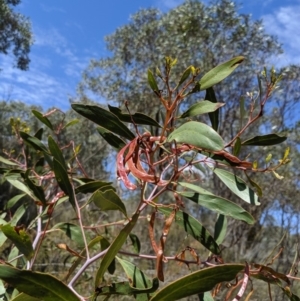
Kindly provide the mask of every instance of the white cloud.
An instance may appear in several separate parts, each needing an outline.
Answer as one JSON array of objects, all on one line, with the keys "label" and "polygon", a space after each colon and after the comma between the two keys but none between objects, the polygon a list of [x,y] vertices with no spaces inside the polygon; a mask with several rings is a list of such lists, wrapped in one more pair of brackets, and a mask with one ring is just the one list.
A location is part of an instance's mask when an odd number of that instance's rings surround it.
[{"label": "white cloud", "polygon": [[270,14],[263,16],[264,25],[267,32],[278,37],[279,42],[283,44],[284,53],[278,58],[276,63],[280,65],[295,64],[300,64],[300,37],[299,33],[300,23],[300,5],[294,5],[290,6],[280,7],[275,10],[273,14]]}]

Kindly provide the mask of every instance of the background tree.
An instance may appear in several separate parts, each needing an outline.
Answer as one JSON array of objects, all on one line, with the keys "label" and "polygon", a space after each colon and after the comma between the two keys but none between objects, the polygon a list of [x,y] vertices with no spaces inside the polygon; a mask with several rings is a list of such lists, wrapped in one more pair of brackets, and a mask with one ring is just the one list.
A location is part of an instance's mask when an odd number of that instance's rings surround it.
[{"label": "background tree", "polygon": [[0,0],[0,54],[8,54],[11,50],[15,58],[16,63],[16,67],[22,70],[27,70],[30,62],[29,56],[28,55],[30,51],[30,47],[32,43],[32,36],[31,25],[28,19],[24,16],[19,13],[14,12],[15,6],[22,2],[19,0]]}]

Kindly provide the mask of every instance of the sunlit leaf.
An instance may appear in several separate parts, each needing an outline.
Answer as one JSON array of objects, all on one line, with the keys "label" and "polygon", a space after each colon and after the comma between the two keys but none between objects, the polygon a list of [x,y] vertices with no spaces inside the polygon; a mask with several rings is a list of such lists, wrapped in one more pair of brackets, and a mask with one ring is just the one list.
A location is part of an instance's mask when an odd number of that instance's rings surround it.
[{"label": "sunlit leaf", "polygon": [[67,129],[66,128],[74,125],[80,122],[80,120],[78,119],[74,119],[72,120],[65,125],[64,124],[63,129]]},{"label": "sunlit leaf", "polygon": [[195,116],[208,113],[213,112],[219,108],[225,105],[224,103],[214,103],[210,101],[206,100],[203,100],[203,101],[195,103],[186,111],[181,115],[178,117],[181,118],[191,117]]},{"label": "sunlit leaf", "polygon": [[55,141],[50,135],[48,138],[48,144],[50,151],[52,155],[61,165],[67,171],[68,168],[61,150]]},{"label": "sunlit leaf", "polygon": [[201,90],[206,90],[206,89],[211,87],[218,83],[227,77],[244,61],[244,57],[242,56],[238,56],[226,62],[219,65],[212,69],[203,76],[199,81]]},{"label": "sunlit leaf", "polygon": [[196,203],[217,213],[232,217],[233,218],[244,221],[252,225],[255,221],[251,214],[244,210],[243,208],[228,200],[218,196],[216,196],[202,188],[197,186],[193,184],[180,182],[179,184],[184,187],[194,191],[183,191],[177,192],[181,195]]},{"label": "sunlit leaf", "polygon": [[258,199],[258,195],[249,187],[247,185],[245,181],[239,177],[232,173],[228,171],[223,169],[215,168],[213,171],[219,178],[230,190],[244,201],[253,205],[260,205],[260,203]]},{"label": "sunlit leaf", "polygon": [[48,274],[38,272],[34,272],[27,270],[20,270],[7,265],[0,264],[0,278],[12,286],[18,289],[18,291],[45,301],[81,301],[64,283],[60,281],[56,278]]},{"label": "sunlit leaf", "polygon": [[194,272],[171,283],[167,285],[156,293],[150,300],[153,301],[173,301],[177,300],[193,295],[212,290],[214,286],[222,282],[227,281],[227,282],[233,280],[239,272],[240,272],[244,269],[244,265],[238,264],[223,264],[217,266],[205,268],[199,271]]},{"label": "sunlit leaf", "polygon": [[89,182],[79,186],[75,189],[76,194],[77,193],[85,193],[83,194],[89,193],[93,193],[97,190],[99,189],[103,191],[109,189],[115,190],[115,189],[112,185],[111,187],[112,182],[95,181],[93,180],[94,181],[89,181]]},{"label": "sunlit leaf", "polygon": [[58,229],[64,232],[71,240],[75,241],[78,245],[83,246],[84,244],[84,243],[81,230],[79,226],[75,224],[67,222],[62,222],[64,223],[58,223],[53,226],[52,229]]},{"label": "sunlit leaf", "polygon": [[7,181],[16,188],[24,192],[33,199],[35,200],[36,199],[34,195],[30,189],[23,183],[20,181],[16,179],[10,178],[6,178]]},{"label": "sunlit leaf", "polygon": [[7,165],[17,166],[18,164],[17,163],[10,160],[6,159],[1,156],[0,157],[0,162],[1,162]]},{"label": "sunlit leaf", "polygon": [[267,134],[269,135],[257,136],[251,138],[242,142],[242,145],[264,146],[267,146],[279,144],[283,142],[288,138],[284,136],[280,136],[276,134]]},{"label": "sunlit leaf", "polygon": [[5,234],[5,236],[11,240],[22,254],[29,260],[33,257],[34,253],[31,241],[29,236],[23,229],[19,229],[10,225],[11,224],[8,224],[0,226],[1,231]]},{"label": "sunlit leaf", "polygon": [[[179,209],[176,213],[175,222],[181,227],[190,235],[195,239],[198,241],[205,247],[214,254],[219,254],[220,250],[218,245],[212,236],[204,226],[202,226],[200,222],[190,215],[180,210]],[[162,207],[158,207],[157,209],[168,217],[171,213],[173,210],[169,208]]]},{"label": "sunlit leaf", "polygon": [[25,194],[18,194],[20,195],[16,195],[9,200],[6,205],[6,209],[9,209],[13,207],[19,200],[25,196],[27,195]]},{"label": "sunlit leaf", "polygon": [[72,108],[78,113],[90,120],[94,122],[104,128],[120,136],[130,140],[134,139],[135,135],[124,125],[116,115],[98,106],[93,105],[77,104],[71,104]]},{"label": "sunlit leaf", "polygon": [[194,121],[188,122],[183,124],[183,125],[176,129],[169,135],[168,140],[170,142],[174,140],[178,143],[184,143],[192,145],[199,148],[214,151],[221,151],[224,147],[224,143],[220,135],[216,132],[210,127],[203,123],[198,122]]},{"label": "sunlit leaf", "polygon": [[44,124],[53,131],[53,127],[49,119],[41,113],[36,110],[32,110],[32,113]]}]

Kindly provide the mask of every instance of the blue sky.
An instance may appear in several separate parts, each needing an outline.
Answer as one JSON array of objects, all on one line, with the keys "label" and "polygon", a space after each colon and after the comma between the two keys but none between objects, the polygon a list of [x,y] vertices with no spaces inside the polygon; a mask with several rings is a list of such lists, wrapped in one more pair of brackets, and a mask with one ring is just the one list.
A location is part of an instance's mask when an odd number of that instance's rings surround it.
[{"label": "blue sky", "polygon": [[[53,106],[57,106],[64,109],[69,109],[69,97],[75,95],[77,85],[80,80],[82,71],[87,67],[90,58],[98,58],[107,56],[107,52],[105,47],[104,36],[114,32],[118,27],[128,23],[130,16],[141,8],[156,7],[164,11],[171,9],[183,2],[182,0],[94,0],[87,1],[79,0],[60,0],[42,1],[22,0],[22,4],[17,7],[19,12],[29,17],[32,23],[35,42],[32,48],[30,70],[25,72],[12,67],[13,63],[12,57],[0,55],[0,68],[4,69],[0,73],[0,100],[19,100],[31,104],[40,105],[46,109]],[[266,30],[269,34],[277,35],[279,40],[283,45],[285,52],[281,57],[273,59],[275,64],[284,65],[289,63],[300,64],[300,34],[298,34],[300,26],[300,0],[286,0],[282,1],[274,0],[249,0],[241,4],[241,12],[253,15],[253,19],[263,19]]]}]

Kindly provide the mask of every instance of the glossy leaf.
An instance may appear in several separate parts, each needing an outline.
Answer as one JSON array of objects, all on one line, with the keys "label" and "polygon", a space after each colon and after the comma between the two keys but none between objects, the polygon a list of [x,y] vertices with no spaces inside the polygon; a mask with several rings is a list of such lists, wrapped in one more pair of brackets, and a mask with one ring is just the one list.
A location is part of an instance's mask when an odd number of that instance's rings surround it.
[{"label": "glossy leaf", "polygon": [[24,180],[27,185],[33,193],[35,197],[35,199],[42,203],[45,207],[46,204],[46,201],[44,193],[44,189],[40,186],[36,185],[35,184],[30,178],[29,173],[30,175],[30,169],[29,169],[25,172],[24,176]]},{"label": "glossy leaf", "polygon": [[227,220],[226,216],[220,214],[219,213],[218,218],[215,224],[214,238],[215,240],[218,244],[221,244],[226,236],[227,232]]},{"label": "glossy leaf", "polygon": [[242,56],[237,56],[230,60],[215,67],[208,72],[201,78],[199,82],[200,84],[200,90],[206,90],[206,89],[211,87],[218,83],[227,77],[244,61],[244,57]]},{"label": "glossy leaf", "polygon": [[52,155],[61,165],[67,171],[68,168],[61,150],[55,141],[50,135],[48,138],[48,144],[50,151]]},{"label": "glossy leaf", "polygon": [[84,244],[83,237],[82,239],[82,234],[81,230],[79,226],[75,224],[67,222],[63,223],[58,223],[53,226],[52,229],[58,229],[64,232],[71,240],[75,241],[78,245],[83,246]]},{"label": "glossy leaf", "polygon": [[28,134],[24,132],[20,132],[20,135],[23,140],[29,145],[33,147],[35,150],[44,152],[49,154],[49,150],[46,147],[38,138],[31,136]]},{"label": "glossy leaf", "polygon": [[215,167],[214,172],[225,185],[235,194],[243,200],[248,203],[254,205],[260,205],[259,201],[258,196],[251,188],[247,186],[246,182],[242,179],[234,174],[226,170],[216,168]]},{"label": "glossy leaf", "polygon": [[43,116],[44,115],[36,110],[32,110],[32,113],[44,124],[53,131],[53,127],[50,121],[47,117]]},{"label": "glossy leaf", "polygon": [[242,145],[265,146],[267,146],[279,144],[283,142],[288,138],[284,136],[280,136],[276,134],[267,134],[269,135],[257,136],[256,136],[250,139],[246,140],[242,142]]},{"label": "glossy leaf", "polygon": [[99,268],[95,277],[95,287],[97,287],[100,283],[101,282],[104,275],[109,266],[114,259],[118,252],[121,248],[125,242],[128,236],[131,232],[135,225],[138,219],[139,215],[137,213],[133,215],[131,219],[126,225],[120,232],[116,238],[114,240],[107,251],[102,260]]},{"label": "glossy leaf", "polygon": [[87,183],[77,187],[75,190],[76,193],[85,193],[83,194],[89,193],[93,193],[97,190],[99,189],[102,190],[102,189],[106,190],[107,188],[115,190],[112,186],[111,187],[112,182],[94,181],[91,181]]},{"label": "glossy leaf", "polygon": [[181,118],[191,117],[195,116],[212,112],[216,111],[219,108],[225,105],[224,103],[214,103],[210,101],[206,100],[203,100],[203,101],[195,103],[186,111],[180,116],[178,117]]},{"label": "glossy leaf", "polygon": [[101,287],[96,289],[96,295],[108,295],[106,296],[115,295],[137,295],[136,299],[140,301],[149,300],[148,298],[146,299],[140,299],[138,298],[139,294],[149,294],[154,292],[158,289],[159,285],[159,282],[157,278],[152,279],[152,287],[144,289],[140,289],[134,288],[131,286],[129,282],[112,283],[109,285],[105,286],[101,286]]},{"label": "glossy leaf", "polygon": [[10,178],[6,178],[7,181],[16,188],[24,192],[33,199],[35,199],[35,197],[31,190],[25,185],[20,181],[16,179]]},{"label": "glossy leaf", "polygon": [[139,254],[141,248],[141,244],[139,238],[134,234],[130,233],[129,237],[133,246],[133,247],[137,254]]},{"label": "glossy leaf", "polygon": [[135,136],[120,120],[116,115],[98,106],[93,105],[77,104],[71,104],[72,108],[78,113],[88,119],[94,122],[104,128],[116,134],[129,140],[135,139]]},{"label": "glossy leaf", "polygon": [[159,92],[159,89],[154,76],[153,75],[152,71],[149,68],[148,70],[148,74],[147,72],[148,78],[148,83],[153,91],[157,93]]},{"label": "glossy leaf", "polygon": [[17,289],[18,291],[45,301],[81,301],[65,284],[49,274],[34,272],[27,270],[21,270],[14,268],[10,266],[1,264],[0,267],[0,278],[9,284]]},{"label": "glossy leaf", "polygon": [[[219,124],[219,118],[220,110],[218,107],[218,109],[208,114],[211,122],[212,128],[216,131],[218,130]],[[210,101],[211,102],[216,104],[218,103],[216,97],[213,87],[209,87],[211,88],[206,89],[206,92],[205,99]]]},{"label": "glossy leaf", "polygon": [[14,227],[9,224],[5,224],[7,225],[0,226],[1,231],[4,233],[7,238],[11,240],[22,254],[29,260],[33,257],[34,253],[34,252],[30,238],[28,234],[23,229],[19,229],[19,230],[15,227]]},{"label": "glossy leaf", "polygon": [[221,151],[224,147],[224,143],[222,139],[217,132],[216,132],[210,127],[203,123],[198,122],[194,121],[188,122],[183,124],[183,125],[176,129],[169,135],[168,140],[170,142],[174,140],[178,143],[184,143],[192,145],[199,148],[208,150],[213,151]]},{"label": "glossy leaf", "polygon": [[74,193],[73,188],[70,182],[67,171],[66,172],[65,168],[61,165],[62,164],[55,159],[53,161],[53,166],[56,180],[57,180],[59,186],[65,193],[65,194],[69,196],[69,201],[75,210],[76,210],[75,197]]},{"label": "glossy leaf", "polygon": [[124,122],[133,123],[133,122],[137,124],[154,126],[157,127],[161,127],[156,121],[147,115],[140,113],[134,113],[133,115],[122,113],[121,109],[120,109],[117,107],[112,106],[108,105],[110,111],[117,116],[120,120]]},{"label": "glossy leaf", "polygon": [[[219,254],[220,252],[219,246],[207,229],[200,224],[200,222],[193,217],[186,213],[180,210],[176,212],[175,222],[181,227],[190,235],[195,239],[198,241],[205,247],[214,254]],[[156,208],[161,212],[167,216],[171,215],[172,209],[169,208],[160,207]]]},{"label": "glossy leaf", "polygon": [[180,182],[179,184],[184,187],[194,191],[186,191],[178,192],[179,194],[200,205],[217,213],[232,217],[232,218],[244,221],[250,224],[253,224],[255,220],[250,214],[241,207],[230,201],[221,197],[216,196],[202,188],[190,183],[184,183]]},{"label": "glossy leaf", "polygon": [[202,269],[202,270],[194,272],[171,283],[167,285],[155,294],[150,300],[153,301],[173,301],[177,300],[193,295],[203,292],[209,291],[213,289],[215,285],[225,281],[230,281],[234,279],[238,273],[244,269],[244,265],[238,264],[223,264],[216,266]]},{"label": "glossy leaf", "polygon": [[93,202],[97,207],[104,211],[109,210],[116,210],[120,211],[127,217],[126,207],[122,201],[116,193],[116,192],[111,189],[110,189],[103,192],[99,190],[96,191],[91,197],[89,201],[89,202]]},{"label": "glossy leaf", "polygon": [[111,132],[106,129],[102,127],[98,127],[97,130],[104,140],[110,145],[118,150],[119,150],[126,145],[125,141],[120,138]]}]

